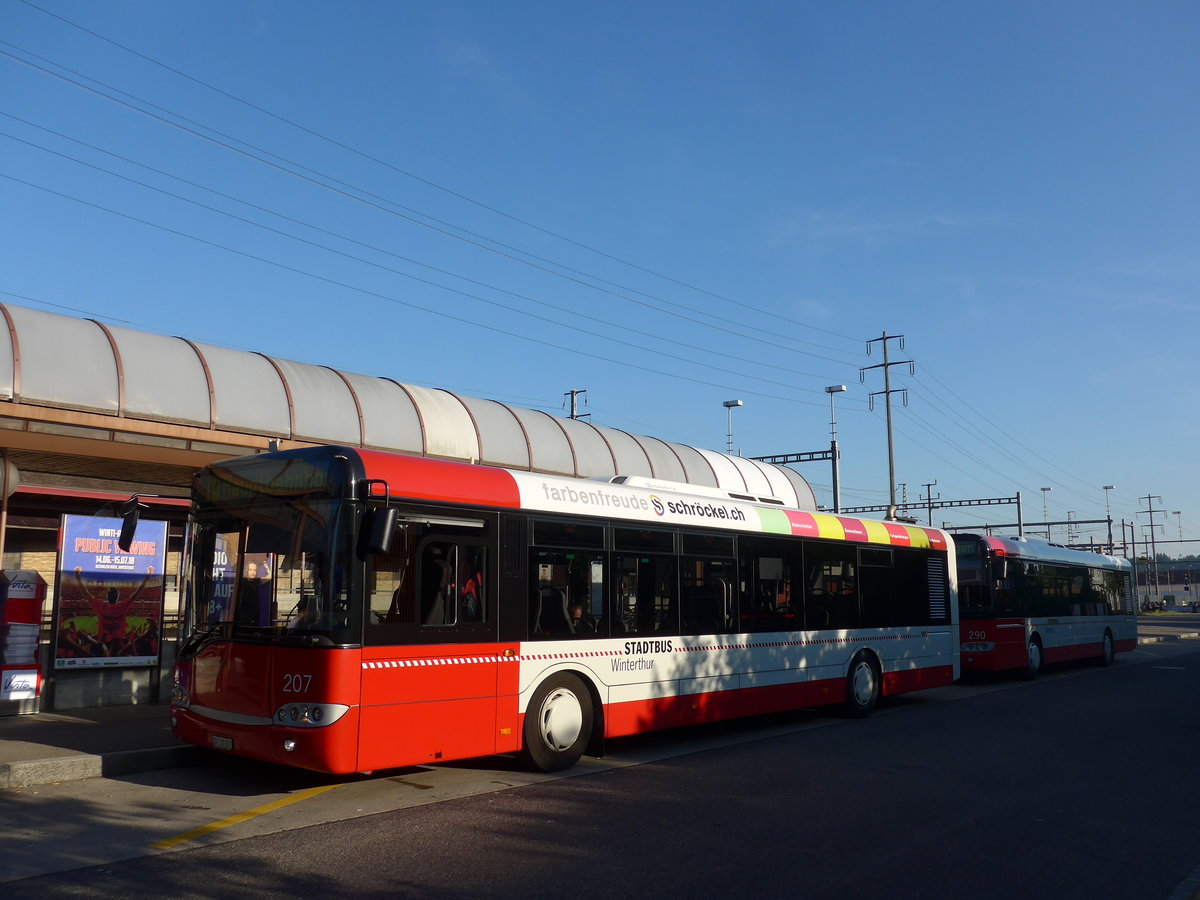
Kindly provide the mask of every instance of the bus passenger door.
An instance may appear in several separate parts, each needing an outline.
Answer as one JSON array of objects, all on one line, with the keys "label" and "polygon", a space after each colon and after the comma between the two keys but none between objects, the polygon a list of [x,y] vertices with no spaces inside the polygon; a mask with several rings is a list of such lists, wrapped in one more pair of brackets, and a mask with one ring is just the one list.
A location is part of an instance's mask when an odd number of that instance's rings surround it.
[{"label": "bus passenger door", "polygon": [[497,753],[497,683],[500,651],[496,643],[496,598],[490,549],[480,534],[433,533],[427,528],[403,528],[390,556],[376,558],[368,574],[369,607],[364,629],[359,769],[370,770]]}]

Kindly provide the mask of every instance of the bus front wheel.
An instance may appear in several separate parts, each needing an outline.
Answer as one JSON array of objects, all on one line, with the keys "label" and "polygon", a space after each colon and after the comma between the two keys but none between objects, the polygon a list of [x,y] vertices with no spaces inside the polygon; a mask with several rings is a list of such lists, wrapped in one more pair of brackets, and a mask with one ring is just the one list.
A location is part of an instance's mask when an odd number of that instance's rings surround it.
[{"label": "bus front wheel", "polygon": [[866,652],[860,652],[852,660],[847,674],[846,697],[846,711],[850,716],[858,718],[867,716],[877,704],[880,694],[880,675],[879,670],[872,656]]},{"label": "bus front wheel", "polygon": [[542,682],[534,693],[526,713],[522,756],[527,764],[543,772],[560,771],[571,767],[580,759],[591,737],[593,718],[592,697],[578,676],[566,673],[554,675]]}]

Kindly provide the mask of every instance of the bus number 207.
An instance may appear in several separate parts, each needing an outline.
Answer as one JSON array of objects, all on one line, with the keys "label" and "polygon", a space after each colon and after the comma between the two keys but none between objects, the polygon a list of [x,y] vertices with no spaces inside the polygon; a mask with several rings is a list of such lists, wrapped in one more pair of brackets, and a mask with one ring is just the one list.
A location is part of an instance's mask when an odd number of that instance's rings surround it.
[{"label": "bus number 207", "polygon": [[311,684],[312,674],[284,674],[283,679],[283,692],[287,693],[292,692],[298,693],[307,692]]}]

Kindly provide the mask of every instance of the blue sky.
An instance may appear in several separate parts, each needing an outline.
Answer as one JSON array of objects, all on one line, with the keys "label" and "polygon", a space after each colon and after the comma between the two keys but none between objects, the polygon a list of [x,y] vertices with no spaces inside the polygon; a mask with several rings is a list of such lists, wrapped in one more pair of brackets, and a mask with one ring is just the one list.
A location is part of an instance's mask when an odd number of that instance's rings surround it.
[{"label": "blue sky", "polygon": [[[1151,494],[1159,539],[1200,538],[1200,257],[1196,216],[1200,206],[1200,8],[1190,2],[528,3],[107,2],[0,0],[0,248],[0,299],[562,413],[564,391],[585,388],[593,422],[719,450],[726,448],[726,399],[745,402],[733,412],[734,446],[747,456],[828,448],[830,383],[849,386],[836,397],[844,506],[887,502],[888,474],[882,391],[880,343],[882,333],[906,337],[890,344],[893,384],[896,473],[898,495],[969,499],[1023,495],[1026,519],[1103,519],[1107,486],[1113,515],[1148,527]],[[935,525],[1014,521],[1012,506],[934,511]],[[829,503],[827,463],[797,466]],[[1079,525],[1079,537],[1103,539],[1100,526]]]}]

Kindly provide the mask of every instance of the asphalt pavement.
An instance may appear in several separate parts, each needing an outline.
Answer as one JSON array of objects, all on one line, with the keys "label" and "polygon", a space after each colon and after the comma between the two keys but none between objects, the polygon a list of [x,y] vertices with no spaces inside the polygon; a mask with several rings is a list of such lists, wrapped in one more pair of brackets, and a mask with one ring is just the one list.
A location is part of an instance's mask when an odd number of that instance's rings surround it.
[{"label": "asphalt pavement", "polygon": [[[150,770],[198,764],[209,757],[209,751],[179,742],[171,735],[167,704],[138,704],[0,717],[0,790],[105,776],[112,777]],[[1200,614],[1196,614],[1194,626],[1187,616],[1171,616],[1168,622],[1153,616],[1140,617],[1138,627],[1139,645],[1166,641],[1200,639]]]}]

